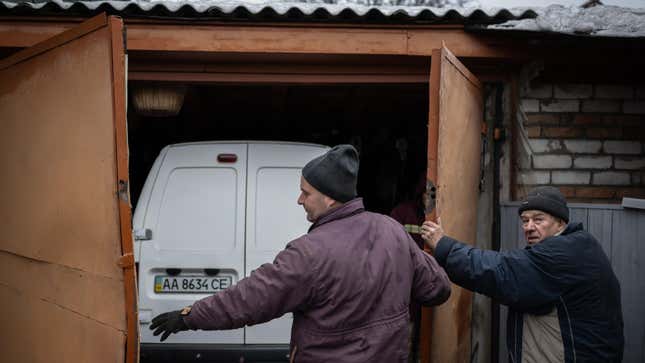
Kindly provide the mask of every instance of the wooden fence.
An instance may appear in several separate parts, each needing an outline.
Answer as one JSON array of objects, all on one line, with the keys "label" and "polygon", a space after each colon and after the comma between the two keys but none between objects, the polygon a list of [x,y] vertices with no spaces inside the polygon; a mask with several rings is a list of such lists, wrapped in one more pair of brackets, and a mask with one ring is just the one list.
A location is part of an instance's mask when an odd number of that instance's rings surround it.
[{"label": "wooden fence", "polygon": [[[645,210],[624,208],[620,205],[570,204],[570,220],[574,222],[582,222],[585,229],[597,238],[611,262],[615,273],[620,282],[624,325],[625,345],[623,363],[638,363],[645,362]],[[515,248],[522,248],[526,245],[517,214],[519,203],[503,203],[501,207],[501,250],[507,250]],[[500,320],[499,351],[500,363],[507,362],[506,337],[506,307],[500,306]]]}]

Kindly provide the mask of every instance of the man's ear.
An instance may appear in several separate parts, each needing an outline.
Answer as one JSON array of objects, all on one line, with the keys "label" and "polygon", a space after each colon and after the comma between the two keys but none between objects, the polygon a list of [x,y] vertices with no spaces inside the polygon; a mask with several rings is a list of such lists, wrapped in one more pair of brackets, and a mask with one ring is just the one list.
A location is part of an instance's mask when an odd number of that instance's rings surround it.
[{"label": "man's ear", "polygon": [[560,227],[564,227],[566,224],[566,223],[563,219],[556,217],[555,216],[556,222],[558,222],[560,226]]},{"label": "man's ear", "polygon": [[338,205],[339,203],[335,200],[334,199],[327,196],[324,196],[324,202],[328,209],[334,207]]}]

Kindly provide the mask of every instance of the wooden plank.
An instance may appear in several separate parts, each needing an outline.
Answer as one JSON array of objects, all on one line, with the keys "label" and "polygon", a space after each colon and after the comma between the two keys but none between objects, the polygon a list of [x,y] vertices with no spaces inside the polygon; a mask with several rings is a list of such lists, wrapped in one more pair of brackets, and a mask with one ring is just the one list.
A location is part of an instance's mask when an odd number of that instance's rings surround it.
[{"label": "wooden plank", "polygon": [[613,239],[612,226],[614,214],[622,213],[622,211],[595,209],[588,209],[588,222],[585,228],[598,240],[609,259],[612,260],[612,247]]},{"label": "wooden plank", "polygon": [[[432,61],[430,75],[429,96],[428,144],[427,175],[426,173],[427,185],[427,190],[430,196],[431,206],[429,206],[430,210],[426,210],[426,220],[431,220],[436,221],[437,214],[436,207],[435,187],[437,180],[438,139],[439,129],[438,123],[439,119],[439,97],[441,62]],[[419,354],[420,362],[425,363],[430,362],[432,351],[433,309],[422,306],[421,313],[420,342],[419,349]],[[436,49],[433,53],[433,59],[440,59],[441,55],[440,50]],[[426,245],[424,247],[427,252],[431,252]]]},{"label": "wooden plank", "polygon": [[115,140],[116,168],[116,179],[123,190],[119,190],[118,206],[122,260],[119,262],[124,271],[123,279],[125,294],[125,306],[121,311],[125,310],[127,327],[126,363],[137,363],[139,358],[139,335],[138,330],[139,326],[138,317],[136,281],[133,248],[132,226],[131,222],[132,218],[129,191],[129,178],[126,112],[126,82],[124,36],[124,30],[121,18],[109,17],[109,30],[111,34],[112,80],[113,119]]},{"label": "wooden plank", "polygon": [[357,54],[407,54],[407,32],[403,29],[365,29],[343,28],[279,27],[235,26],[203,26],[140,24],[128,24],[128,48],[134,50],[213,52],[298,53]]},{"label": "wooden plank", "polygon": [[522,45],[509,46],[509,41],[498,36],[497,41],[493,38],[451,29],[433,29],[429,31],[425,29],[412,29],[407,31],[409,39],[408,46],[408,54],[426,55],[431,54],[432,50],[441,48],[444,45],[449,48],[452,53],[459,57],[508,58],[514,58],[519,59],[529,57],[528,53],[522,50]]},{"label": "wooden plank", "polygon": [[[476,237],[477,215],[477,203],[479,199],[480,156],[481,148],[481,129],[483,113],[483,97],[479,82],[474,81],[468,77],[459,61],[444,46],[439,53],[433,52],[431,77],[439,77],[438,86],[431,81],[431,98],[439,99],[431,104],[431,130],[437,127],[432,125],[433,121],[438,124],[436,163],[437,214],[442,218],[443,227],[447,235],[469,244],[474,244]],[[442,329],[433,329],[431,355],[431,362],[469,362],[471,351],[471,330],[472,292],[454,285],[449,300],[435,309],[433,325]],[[432,152],[429,147],[428,167],[433,167]],[[438,109],[432,110],[432,106],[438,103]],[[438,73],[436,69],[436,63],[440,64]],[[459,144],[453,141],[460,140]]]},{"label": "wooden plank", "polygon": [[[126,322],[123,271],[117,264],[122,255],[116,166],[112,52],[112,34],[103,15],[31,49],[23,50],[6,61],[0,73],[0,108],[4,132],[0,134],[0,166],[3,170],[0,187],[9,191],[0,207],[0,248],[3,260],[2,306],[4,314],[13,314],[0,330],[0,339],[11,348],[8,355],[20,357],[9,361],[50,362],[88,361],[95,362],[122,362],[125,357]],[[34,351],[28,360],[22,359],[25,348]]]},{"label": "wooden plank", "polygon": [[[14,192],[8,194],[1,210],[0,227],[4,236],[0,249],[12,253],[117,278],[123,273],[116,265],[117,258],[121,256],[118,235],[115,170],[111,159],[114,149],[113,109],[109,94],[111,89],[109,49],[104,41],[108,30],[102,28],[91,33],[32,58],[0,71],[0,109],[3,115],[4,132],[0,134],[0,162],[6,176],[0,179],[0,187]],[[87,92],[91,89],[104,92]]]},{"label": "wooden plank", "polygon": [[42,299],[27,295],[0,284],[0,301],[2,301],[4,327],[0,331],[0,339],[3,343],[2,362],[30,362],[64,363],[73,362],[112,363],[123,361],[124,340],[122,331]]},{"label": "wooden plank", "polygon": [[[128,50],[230,52],[282,53],[373,54],[423,55],[430,56],[433,49],[439,49],[444,43],[451,47],[454,54],[460,57],[494,58],[515,57],[525,58],[527,53],[518,48],[519,46],[504,40],[494,40],[470,33],[465,32],[462,26],[386,26],[362,27],[358,25],[338,25],[316,26],[312,24],[288,25],[262,24],[250,25],[216,24],[163,24],[126,19],[128,27]],[[0,21],[0,47],[27,47],[72,27],[74,23],[66,19],[53,19],[47,22],[21,21]]]},{"label": "wooden plank", "polygon": [[4,59],[0,60],[0,70],[1,70],[42,53],[54,48],[58,47],[65,43],[83,36],[107,24],[107,18],[105,14],[101,14],[81,24],[66,31],[51,37],[43,38],[39,43],[26,45],[30,48],[15,54]]},{"label": "wooden plank", "polygon": [[148,72],[136,71],[129,73],[129,79],[139,81],[159,81],[180,82],[203,83],[247,83],[292,84],[385,84],[389,83],[400,84],[415,84],[427,82],[427,76],[423,75],[391,74],[290,74],[230,73],[208,73],[202,72],[198,73],[188,72]]},{"label": "wooden plank", "polygon": [[42,261],[37,261],[21,256],[5,252],[0,252],[0,285],[31,299],[38,299],[66,310],[71,311],[81,316],[89,317],[98,323],[109,326],[120,331],[125,324],[125,303],[122,290],[124,280],[93,274],[91,272]]},{"label": "wooden plank", "polygon": [[642,341],[645,336],[645,304],[643,304],[643,293],[645,289],[645,281],[642,267],[645,260],[645,245],[642,240],[642,236],[645,235],[645,212],[627,210],[617,213],[613,219],[613,224],[612,265],[621,285],[621,295],[624,325],[625,345],[623,362],[645,362],[645,346]]},{"label": "wooden plank", "polygon": [[[517,248],[519,243],[518,236],[521,232],[518,221],[517,206],[507,206],[501,205],[500,218],[501,218],[500,225],[501,238],[500,245],[500,251],[507,251]],[[506,333],[507,329],[506,322],[508,314],[508,309],[505,305],[500,305],[499,320],[499,336],[498,334],[499,363],[506,363],[508,354],[506,343]]]}]

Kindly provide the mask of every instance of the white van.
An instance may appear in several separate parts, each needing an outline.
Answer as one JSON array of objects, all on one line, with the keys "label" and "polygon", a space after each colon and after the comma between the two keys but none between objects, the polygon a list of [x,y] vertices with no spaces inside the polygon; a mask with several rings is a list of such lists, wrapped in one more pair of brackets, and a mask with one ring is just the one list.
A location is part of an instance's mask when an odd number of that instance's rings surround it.
[{"label": "white van", "polygon": [[326,152],[330,148],[319,145],[287,142],[223,141],[169,145],[161,151],[149,173],[134,212],[135,260],[138,264],[139,310],[142,361],[177,361],[198,359],[204,361],[287,361],[292,315],[288,314],[265,324],[225,331],[190,331],[172,335],[163,343],[148,330],[152,317],[163,312],[179,309],[234,284],[263,263],[270,263],[286,243],[307,232],[309,225],[303,208],[297,204],[301,170],[308,161]]}]

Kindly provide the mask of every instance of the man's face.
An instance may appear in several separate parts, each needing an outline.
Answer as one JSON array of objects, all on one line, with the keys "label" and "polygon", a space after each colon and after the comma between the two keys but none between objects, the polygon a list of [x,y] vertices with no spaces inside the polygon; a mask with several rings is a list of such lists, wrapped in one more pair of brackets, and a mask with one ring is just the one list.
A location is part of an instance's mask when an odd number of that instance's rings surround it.
[{"label": "man's face", "polygon": [[537,210],[528,210],[523,212],[520,217],[522,222],[522,227],[527,241],[529,245],[537,244],[546,238],[556,234],[565,226],[565,222],[545,212]]},{"label": "man's face", "polygon": [[298,204],[303,206],[306,212],[307,220],[313,223],[323,214],[331,208],[334,203],[334,200],[321,193],[307,182],[302,176],[301,178],[300,186],[301,192],[297,201]]}]

